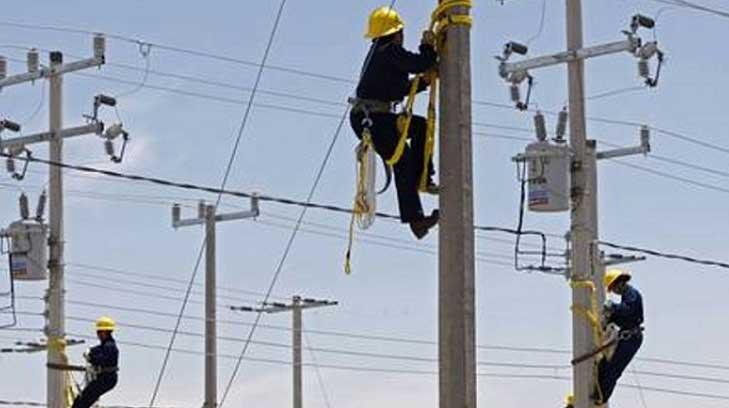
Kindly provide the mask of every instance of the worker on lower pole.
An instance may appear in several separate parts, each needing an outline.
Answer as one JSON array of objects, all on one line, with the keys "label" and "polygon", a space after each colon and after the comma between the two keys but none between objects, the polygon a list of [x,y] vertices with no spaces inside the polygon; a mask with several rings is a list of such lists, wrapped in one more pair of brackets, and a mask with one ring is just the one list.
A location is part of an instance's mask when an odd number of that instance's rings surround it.
[{"label": "worker on lower pole", "polygon": [[115,323],[110,317],[100,317],[95,324],[97,334],[100,344],[90,349],[84,356],[87,360],[90,366],[87,372],[87,383],[84,389],[75,399],[72,408],[89,408],[103,395],[115,387],[118,380],[118,350],[115,341],[112,336],[112,333],[115,329]]},{"label": "worker on lower pole", "polygon": [[618,341],[614,353],[610,359],[604,358],[598,362],[598,380],[600,391],[595,393],[594,398],[597,404],[607,403],[614,390],[618,380],[641,346],[643,341],[642,326],[644,318],[642,299],[640,292],[628,283],[631,279],[631,275],[626,271],[618,269],[610,269],[605,274],[604,283],[609,292],[615,293],[621,297],[621,303],[608,303],[605,308],[607,323],[613,323],[619,327]]},{"label": "worker on lower pole", "polygon": [[[410,91],[412,83],[411,74],[420,74],[435,68],[437,63],[437,54],[434,47],[435,37],[431,31],[424,32],[418,54],[403,49],[404,33],[404,22],[396,11],[388,7],[379,7],[370,16],[366,37],[373,41],[365,62],[350,116],[351,125],[358,138],[362,138],[365,126],[369,127],[376,152],[385,160],[389,160],[395,153],[399,142],[404,115],[395,113],[395,108]],[[437,224],[439,216],[437,209],[429,216],[424,215],[418,189],[419,179],[425,165],[428,171],[427,192],[437,193],[437,185],[433,182],[434,168],[431,159],[425,164],[426,118],[413,115],[407,136],[410,144],[405,144],[401,157],[393,166],[401,221],[408,224],[416,238],[421,239]],[[419,92],[428,88],[428,84],[422,79],[418,87]]]}]

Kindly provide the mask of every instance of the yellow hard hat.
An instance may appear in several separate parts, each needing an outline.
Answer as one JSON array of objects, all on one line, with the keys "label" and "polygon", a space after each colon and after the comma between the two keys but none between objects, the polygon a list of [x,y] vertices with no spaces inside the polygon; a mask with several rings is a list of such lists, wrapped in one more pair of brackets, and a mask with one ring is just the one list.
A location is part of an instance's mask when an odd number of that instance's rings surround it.
[{"label": "yellow hard hat", "polygon": [[573,407],[575,402],[575,399],[573,394],[568,394],[565,398],[565,403],[566,407]]},{"label": "yellow hard hat", "polygon": [[115,326],[115,321],[109,317],[105,316],[102,316],[96,320],[95,325],[96,331],[111,331],[115,330],[116,324]]},{"label": "yellow hard hat", "polygon": [[609,290],[612,285],[621,277],[627,280],[631,279],[630,273],[624,270],[620,269],[609,269],[606,273],[604,277],[604,284],[605,288]]},{"label": "yellow hard hat", "polygon": [[404,27],[404,22],[399,14],[395,10],[388,7],[381,7],[376,9],[370,14],[367,31],[365,34],[365,38],[374,39],[391,35],[403,29]]}]

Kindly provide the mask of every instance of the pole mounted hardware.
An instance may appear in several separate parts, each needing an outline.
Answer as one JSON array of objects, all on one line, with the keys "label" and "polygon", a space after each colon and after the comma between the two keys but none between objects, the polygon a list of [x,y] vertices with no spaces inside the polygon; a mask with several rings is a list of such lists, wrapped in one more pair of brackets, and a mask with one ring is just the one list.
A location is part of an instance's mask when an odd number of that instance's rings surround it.
[{"label": "pole mounted hardware", "polygon": [[[103,94],[99,94],[94,97],[92,115],[84,115],[88,122],[92,124],[100,124],[97,135],[103,139],[104,149],[105,153],[109,156],[111,161],[115,163],[122,163],[127,144],[129,140],[129,133],[123,127],[123,123],[117,123],[112,125],[105,129],[103,122],[99,120],[99,114],[101,107],[106,106],[116,108],[117,104],[117,99]],[[113,140],[121,136],[122,138],[122,144],[119,155],[117,156]]]},{"label": "pole mounted hardware", "polygon": [[[0,137],[0,151],[3,151],[9,155],[6,159],[6,169],[13,179],[18,180],[22,180],[25,176],[28,167],[29,161],[25,160],[22,171],[18,172],[16,169],[15,157],[25,154],[27,158],[31,158],[31,151],[21,145],[19,146],[3,147],[2,137]],[[21,129],[21,125],[15,122],[5,119],[0,121],[0,136],[4,130],[8,130],[17,134]]]},{"label": "pole mounted hardware", "polygon": [[[659,48],[657,41],[644,42],[638,34],[640,28],[651,29],[655,28],[655,22],[652,18],[637,14],[631,19],[628,30],[621,31],[627,38],[622,41],[613,42],[545,56],[537,57],[516,62],[509,61],[513,54],[524,55],[528,53],[528,46],[512,41],[505,45],[501,56],[496,58],[501,62],[499,66],[499,74],[509,85],[510,96],[517,109],[522,110],[528,109],[533,80],[530,70],[578,60],[582,60],[622,52],[628,52],[638,59],[638,67],[639,75],[648,87],[655,87],[658,83],[665,55]],[[526,80],[528,84],[527,97],[523,102],[520,96],[520,84]],[[655,74],[651,73],[650,62],[653,58],[657,58],[658,64]]]}]

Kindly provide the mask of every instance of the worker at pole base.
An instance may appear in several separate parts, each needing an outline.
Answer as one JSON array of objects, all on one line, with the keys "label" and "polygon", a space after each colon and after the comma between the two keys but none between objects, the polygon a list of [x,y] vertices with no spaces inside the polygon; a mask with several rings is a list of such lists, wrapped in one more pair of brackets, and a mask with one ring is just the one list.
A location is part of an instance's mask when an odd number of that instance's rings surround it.
[{"label": "worker at pole base", "polygon": [[112,335],[115,328],[115,323],[110,317],[100,317],[95,324],[97,334],[100,344],[92,348],[84,355],[88,362],[90,367],[87,371],[87,385],[74,401],[72,408],[89,408],[104,394],[114,388],[118,380],[118,350]]},{"label": "worker at pole base", "polygon": [[598,363],[598,379],[600,392],[595,394],[595,403],[602,404],[607,402],[612,394],[618,380],[643,343],[642,325],[644,318],[642,299],[640,292],[629,284],[631,276],[628,272],[618,269],[612,269],[607,271],[604,279],[604,283],[609,292],[615,293],[621,297],[621,302],[616,304],[609,302],[605,308],[607,323],[613,323],[619,327],[618,341],[614,353],[610,359],[604,358]]},{"label": "worker at pole base", "polygon": [[[364,64],[350,116],[351,126],[361,140],[366,125],[369,129],[376,152],[386,161],[394,156],[399,143],[405,115],[395,113],[395,108],[409,92],[412,84],[412,74],[420,74],[435,68],[437,63],[437,54],[434,46],[435,36],[430,30],[423,33],[418,54],[403,49],[404,33],[404,22],[396,11],[388,7],[381,7],[371,13],[366,37],[373,41]],[[434,169],[432,160],[424,161],[427,123],[424,117],[412,116],[407,136],[410,143],[405,145],[399,160],[393,164],[401,222],[408,223],[415,237],[421,240],[437,223],[439,218],[437,209],[429,216],[424,215],[418,190],[419,178],[425,166],[428,166],[427,192],[437,193],[437,187],[433,181]],[[419,92],[427,89],[429,84],[422,79],[417,87]]]}]

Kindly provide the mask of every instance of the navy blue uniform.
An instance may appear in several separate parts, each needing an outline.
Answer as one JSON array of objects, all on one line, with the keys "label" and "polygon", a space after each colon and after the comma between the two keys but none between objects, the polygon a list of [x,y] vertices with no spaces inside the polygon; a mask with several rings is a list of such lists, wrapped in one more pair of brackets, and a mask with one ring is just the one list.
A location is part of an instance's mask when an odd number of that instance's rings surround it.
[{"label": "navy blue uniform", "polygon": [[630,332],[629,338],[618,340],[615,352],[610,360],[602,359],[598,364],[599,376],[599,383],[603,398],[603,402],[607,402],[613,392],[618,380],[641,346],[643,339],[641,328],[644,318],[642,297],[638,290],[627,284],[626,288],[621,297],[621,302],[610,307],[610,317],[608,322],[615,323],[620,329],[621,333]]},{"label": "navy blue uniform", "polygon": [[[380,39],[373,42],[357,90],[357,99],[393,104],[401,102],[409,93],[411,85],[411,74],[423,73],[434,67],[437,61],[437,53],[431,45],[421,44],[418,53],[409,52],[400,45]],[[418,192],[418,184],[424,166],[428,166],[429,176],[434,173],[432,161],[424,163],[425,140],[427,125],[424,117],[413,115],[408,134],[410,145],[406,145],[400,160],[393,166],[395,177],[401,222],[415,221],[423,218],[422,206]],[[397,126],[398,115],[391,112],[371,112],[369,116],[373,123],[370,129],[376,152],[386,160],[392,156],[398,144],[400,133]],[[350,115],[350,123],[357,136],[361,140],[363,129],[362,120],[366,117],[365,112],[360,109],[353,109]],[[418,91],[426,89],[428,85],[421,82]]]},{"label": "navy blue uniform", "polygon": [[112,389],[117,384],[118,378],[118,350],[113,338],[110,336],[100,344],[90,349],[88,359],[90,364],[93,366],[97,373],[96,379],[87,384],[81,393],[75,398],[72,408],[89,408],[104,394]]}]

